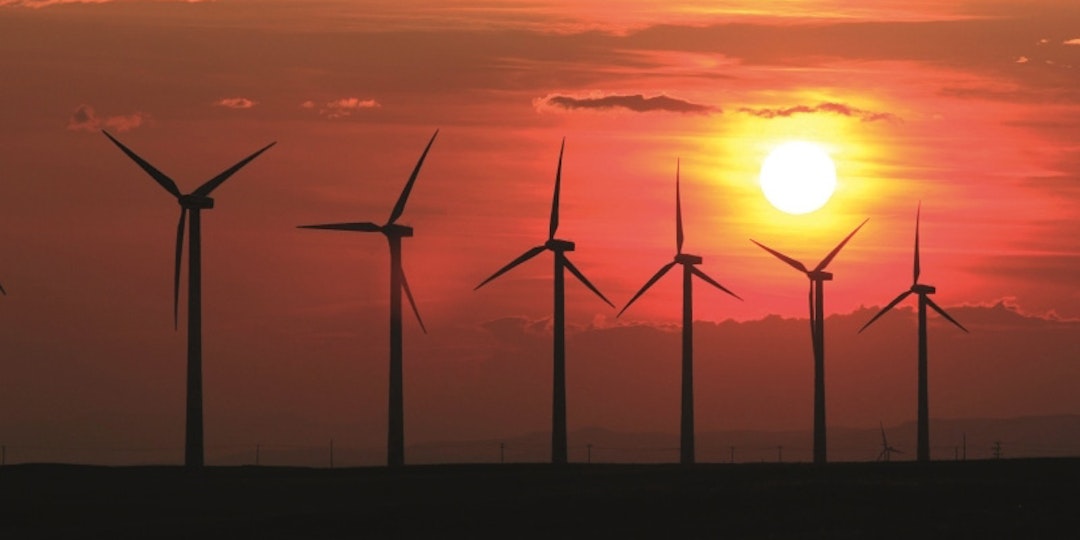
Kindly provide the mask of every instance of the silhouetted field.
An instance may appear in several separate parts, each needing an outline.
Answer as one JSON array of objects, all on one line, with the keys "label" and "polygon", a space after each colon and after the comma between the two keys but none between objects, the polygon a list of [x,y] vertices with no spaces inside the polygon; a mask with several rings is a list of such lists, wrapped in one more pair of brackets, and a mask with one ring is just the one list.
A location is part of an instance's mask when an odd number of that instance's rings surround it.
[{"label": "silhouetted field", "polygon": [[117,538],[384,538],[389,537],[620,538],[1075,538],[1080,532],[1080,459],[1035,459],[930,463],[766,464],[708,465],[468,465],[341,469],[250,467],[212,467],[193,475],[178,467],[103,467],[60,465],[21,465],[0,467],[0,538],[78,537]]}]

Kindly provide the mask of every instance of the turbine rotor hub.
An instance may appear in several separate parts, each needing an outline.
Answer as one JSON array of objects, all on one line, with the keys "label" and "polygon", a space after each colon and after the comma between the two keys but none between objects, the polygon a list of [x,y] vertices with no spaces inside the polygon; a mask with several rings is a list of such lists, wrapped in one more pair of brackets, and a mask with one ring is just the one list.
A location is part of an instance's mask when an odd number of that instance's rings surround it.
[{"label": "turbine rotor hub", "polygon": [[833,279],[833,275],[831,272],[819,271],[811,271],[807,273],[807,274],[811,280],[816,281],[830,281]]},{"label": "turbine rotor hub", "polygon": [[914,284],[911,289],[911,292],[918,294],[933,294],[936,292],[936,288],[934,286],[921,284]]},{"label": "turbine rotor hub", "polygon": [[575,251],[575,244],[574,242],[558,239],[550,239],[545,244],[545,248],[554,251]]},{"label": "turbine rotor hub", "polygon": [[387,224],[382,227],[381,230],[386,236],[407,237],[413,237],[413,228],[408,226],[395,224]]},{"label": "turbine rotor hub", "polygon": [[214,206],[214,200],[208,197],[189,194],[180,196],[178,200],[180,205],[184,208],[189,210],[204,209],[212,209]]},{"label": "turbine rotor hub", "polygon": [[674,261],[679,264],[690,265],[697,265],[702,263],[704,259],[700,256],[691,254],[684,253],[680,253],[674,257]]}]

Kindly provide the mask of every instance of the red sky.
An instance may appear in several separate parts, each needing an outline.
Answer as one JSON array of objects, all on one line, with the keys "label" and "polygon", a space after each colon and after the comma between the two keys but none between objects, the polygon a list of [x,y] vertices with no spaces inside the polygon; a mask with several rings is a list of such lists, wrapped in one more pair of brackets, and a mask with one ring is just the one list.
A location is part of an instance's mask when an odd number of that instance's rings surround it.
[{"label": "red sky", "polygon": [[[699,338],[698,364],[739,374],[727,387],[722,371],[699,373],[698,428],[809,429],[812,370],[806,322],[749,337],[774,317],[805,318],[805,280],[749,242],[751,237],[812,265],[863,219],[871,219],[832,264],[825,310],[855,324],[909,285],[915,207],[922,200],[923,280],[939,287],[935,299],[973,331],[970,337],[943,325],[931,330],[931,409],[939,417],[1080,413],[1075,362],[1080,351],[1078,273],[1080,258],[1080,6],[1066,0],[938,2],[605,2],[176,1],[85,2],[0,0],[0,186],[0,280],[9,296],[0,298],[0,438],[10,446],[171,447],[182,444],[184,335],[171,326],[171,278],[176,204],[98,132],[103,127],[189,190],[270,141],[279,143],[215,192],[216,207],[203,217],[207,449],[262,440],[289,443],[334,437],[346,444],[380,446],[385,435],[388,254],[378,236],[294,229],[302,223],[385,220],[428,136],[441,129],[401,220],[417,230],[405,244],[405,269],[431,335],[406,320],[406,425],[408,441],[502,436],[549,429],[550,340],[513,338],[513,332],[540,332],[551,311],[550,259],[543,255],[474,293],[475,284],[545,236],[559,142],[566,136],[560,236],[578,242],[571,259],[619,307],[674,253],[673,186],[675,161],[681,158],[687,250],[705,257],[703,269],[747,301],[698,287],[695,308],[700,324],[743,325],[716,342]],[[673,330],[679,316],[678,280],[670,275],[621,318],[575,282],[568,284],[570,426],[675,431],[678,343],[662,331],[627,351],[617,328]],[[862,334],[828,326],[829,424],[862,427],[914,417],[915,330],[909,314]],[[768,149],[795,138],[825,146],[837,164],[838,190],[824,209],[801,216],[784,215],[765,202],[755,176]],[[573,375],[600,354],[622,350],[633,370],[609,357],[607,372]],[[654,350],[652,362],[631,353]]]}]

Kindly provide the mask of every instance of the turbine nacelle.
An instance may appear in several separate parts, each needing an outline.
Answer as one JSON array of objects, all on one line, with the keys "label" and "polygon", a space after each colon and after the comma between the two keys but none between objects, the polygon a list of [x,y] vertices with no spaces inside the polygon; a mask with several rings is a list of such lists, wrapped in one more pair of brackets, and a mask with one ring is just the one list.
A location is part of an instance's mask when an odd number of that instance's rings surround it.
[{"label": "turbine nacelle", "polygon": [[413,237],[413,228],[409,226],[401,225],[394,223],[383,225],[380,229],[383,234],[389,237]]},{"label": "turbine nacelle", "polygon": [[915,284],[910,288],[911,292],[922,295],[933,294],[936,292],[936,288],[934,286],[921,284]]},{"label": "turbine nacelle", "polygon": [[688,265],[697,265],[703,263],[703,259],[701,256],[683,253],[678,253],[674,258],[674,262],[679,264]]},{"label": "turbine nacelle", "polygon": [[807,276],[813,281],[831,281],[833,278],[833,274],[829,272],[818,270],[807,271]]},{"label": "turbine nacelle", "polygon": [[575,242],[552,238],[545,242],[544,247],[547,249],[558,252],[575,251]]},{"label": "turbine nacelle", "polygon": [[214,206],[214,200],[210,197],[191,194],[178,196],[178,201],[181,207],[190,210],[212,209]]}]

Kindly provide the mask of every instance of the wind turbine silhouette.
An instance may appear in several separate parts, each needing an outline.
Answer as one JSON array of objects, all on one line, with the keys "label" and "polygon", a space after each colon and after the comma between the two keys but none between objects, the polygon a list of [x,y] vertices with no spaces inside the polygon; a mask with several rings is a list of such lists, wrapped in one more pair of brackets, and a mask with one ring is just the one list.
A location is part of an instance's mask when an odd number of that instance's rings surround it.
[{"label": "wind turbine silhouette", "polygon": [[885,313],[894,307],[913,293],[918,295],[918,382],[917,461],[924,462],[930,461],[928,396],[927,341],[926,309],[928,305],[946,319],[965,332],[969,332],[927,296],[936,292],[934,286],[919,283],[920,271],[919,240],[919,223],[921,211],[921,201],[917,209],[915,239],[913,281],[909,290],[903,292],[887,305],[860,329],[859,334]]},{"label": "wind turbine silhouette", "polygon": [[813,459],[816,464],[827,463],[824,363],[824,281],[832,281],[833,274],[824,270],[846,244],[866,223],[869,219],[865,220],[846,237],[812,270],[808,270],[804,264],[751,239],[752,242],[807,276],[810,280],[808,297],[810,326],[814,358],[814,440]]},{"label": "wind turbine silhouette", "polygon": [[552,463],[564,465],[567,461],[565,358],[564,268],[568,270],[588,288],[610,306],[615,307],[573,264],[564,253],[575,250],[574,242],[554,238],[559,222],[559,200],[561,181],[561,171],[565,141],[564,137],[560,149],[549,228],[549,238],[544,244],[530,249],[479,284],[474,290],[478,289],[508,271],[547,250],[553,251],[554,257],[554,302],[553,347],[554,369],[553,379],[552,448]]},{"label": "wind turbine silhouette", "polygon": [[693,331],[692,322],[693,314],[692,277],[696,276],[709,284],[734,297],[742,300],[739,296],[724,287],[695,266],[703,262],[703,257],[682,252],[684,238],[682,222],[679,165],[677,161],[676,190],[676,253],[673,260],[660,268],[630,300],[617,316],[621,316],[635,301],[677,264],[683,265],[683,310],[682,333],[682,378],[680,440],[680,464],[693,464],[695,460],[693,386]]},{"label": "wind turbine silhouette", "polygon": [[[204,460],[202,390],[202,336],[201,301],[201,211],[211,209],[215,206],[210,194],[235,173],[276,143],[272,142],[206,182],[190,193],[182,194],[174,181],[121,143],[106,131],[101,130],[107,137],[156,181],[159,185],[176,198],[181,208],[177,232],[174,273],[174,328],[178,328],[179,285],[185,226],[187,220],[189,240],[188,249],[188,329],[185,464],[187,468],[202,468]],[[186,219],[190,212],[190,220]]]},{"label": "wind turbine silhouette", "polygon": [[413,186],[428,153],[438,133],[437,129],[424,150],[390,214],[388,221],[383,226],[370,222],[354,222],[299,226],[298,228],[336,230],[355,232],[380,232],[388,239],[390,254],[390,350],[388,423],[388,466],[393,467],[404,466],[403,346],[401,295],[403,290],[425,335],[426,331],[402,268],[401,238],[413,236],[413,228],[395,223],[402,214]]},{"label": "wind turbine silhouette", "polygon": [[878,456],[877,461],[889,462],[892,453],[903,453],[902,451],[890,446],[887,440],[885,431],[882,424],[879,422],[881,430],[882,442],[882,450]]}]

